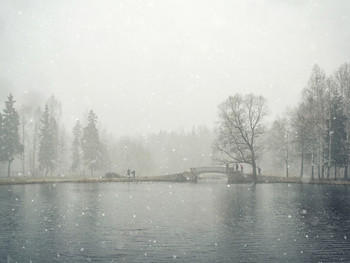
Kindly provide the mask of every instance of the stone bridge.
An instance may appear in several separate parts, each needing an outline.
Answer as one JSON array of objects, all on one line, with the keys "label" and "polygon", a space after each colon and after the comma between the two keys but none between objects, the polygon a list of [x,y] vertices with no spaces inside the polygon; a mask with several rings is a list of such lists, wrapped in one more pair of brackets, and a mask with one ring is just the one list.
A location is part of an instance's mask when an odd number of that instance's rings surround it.
[{"label": "stone bridge", "polygon": [[191,181],[197,182],[198,178],[199,175],[207,173],[218,173],[226,175],[228,179],[234,175],[236,173],[240,173],[237,171],[235,172],[234,168],[233,167],[223,166],[208,166],[204,167],[190,168]]}]

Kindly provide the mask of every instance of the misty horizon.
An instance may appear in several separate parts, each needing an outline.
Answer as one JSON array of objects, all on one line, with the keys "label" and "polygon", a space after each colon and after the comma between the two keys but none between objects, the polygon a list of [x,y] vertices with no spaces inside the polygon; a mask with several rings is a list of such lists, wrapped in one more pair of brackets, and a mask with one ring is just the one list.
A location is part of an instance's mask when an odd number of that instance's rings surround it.
[{"label": "misty horizon", "polygon": [[28,104],[42,106],[52,94],[62,103],[63,121],[70,131],[77,119],[82,120],[90,109],[94,110],[104,128],[118,136],[130,134],[147,134],[165,130],[189,130],[194,126],[204,125],[212,129],[217,118],[217,106],[230,95],[253,93],[267,98],[271,116],[283,113],[287,106],[296,107],[302,90],[306,85],[313,65],[318,64],[329,75],[342,64],[350,60],[350,52],[346,44],[350,41],[349,18],[350,2],[344,1],[305,2],[288,1],[281,3],[277,1],[254,2],[240,1],[211,1],[191,2],[155,1],[149,2],[107,1],[98,4],[91,1],[41,3],[35,0],[28,3],[17,1],[3,1],[0,11],[0,45],[2,52],[0,59],[0,99],[5,101],[10,92],[14,95],[18,106]]}]

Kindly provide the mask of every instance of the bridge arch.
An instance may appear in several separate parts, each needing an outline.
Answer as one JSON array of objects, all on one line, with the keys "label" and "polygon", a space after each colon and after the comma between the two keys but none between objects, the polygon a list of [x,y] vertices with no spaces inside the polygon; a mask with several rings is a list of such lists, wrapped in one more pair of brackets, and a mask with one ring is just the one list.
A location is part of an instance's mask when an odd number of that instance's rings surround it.
[{"label": "bridge arch", "polygon": [[190,171],[192,177],[192,181],[197,182],[199,175],[207,173],[217,173],[226,175],[228,180],[228,182],[233,175],[234,175],[235,171],[233,167],[225,166],[204,166],[206,167],[201,167],[191,168]]},{"label": "bridge arch", "polygon": [[233,167],[219,166],[204,166],[206,167],[201,167],[191,168],[191,173],[196,175],[197,176],[201,175],[199,174],[212,173],[219,173],[229,175],[229,174],[233,174],[234,170],[234,168]]},{"label": "bridge arch", "polygon": [[234,167],[224,166],[204,166],[206,167],[201,167],[191,168],[187,180],[189,180],[193,182],[197,182],[198,180],[199,175],[207,173],[218,173],[223,174],[227,176],[228,183],[249,183],[253,181],[252,175],[246,174],[242,172],[234,169]]}]

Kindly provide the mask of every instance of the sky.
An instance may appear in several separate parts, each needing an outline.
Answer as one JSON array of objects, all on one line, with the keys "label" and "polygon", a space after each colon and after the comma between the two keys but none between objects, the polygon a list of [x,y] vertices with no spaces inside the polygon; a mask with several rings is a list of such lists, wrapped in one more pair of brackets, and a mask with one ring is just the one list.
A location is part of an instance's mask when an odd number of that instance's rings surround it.
[{"label": "sky", "polygon": [[63,120],[70,130],[77,119],[81,120],[91,108],[96,113],[102,126],[117,136],[129,134],[146,134],[164,130],[189,130],[194,126],[205,125],[211,128],[215,126],[218,112],[217,106],[231,95],[252,93],[266,97],[271,117],[282,114],[287,107],[295,107],[311,73],[312,66],[316,63],[329,75],[342,64],[350,61],[350,1],[345,0],[289,1],[270,0],[262,1],[236,0],[159,0],[151,1],[129,0],[70,0],[52,1],[0,0],[0,99],[4,102],[11,91],[19,105],[30,104],[43,106],[46,100],[53,94],[62,103]]}]

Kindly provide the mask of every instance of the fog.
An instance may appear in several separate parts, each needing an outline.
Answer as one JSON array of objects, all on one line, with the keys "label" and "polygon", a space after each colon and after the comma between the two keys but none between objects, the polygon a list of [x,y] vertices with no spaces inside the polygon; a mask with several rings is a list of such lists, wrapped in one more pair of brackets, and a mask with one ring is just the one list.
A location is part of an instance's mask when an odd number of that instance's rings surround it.
[{"label": "fog", "polygon": [[350,0],[264,0],[149,0],[59,0],[0,0],[0,100],[2,104],[0,121],[0,262],[187,262],[350,262],[350,193],[349,189],[350,143]]},{"label": "fog", "polygon": [[217,114],[217,105],[230,95],[237,93],[253,93],[267,97],[271,116],[281,113],[288,106],[296,106],[302,89],[306,84],[313,65],[317,63],[329,73],[350,59],[349,1],[249,1],[37,1],[2,0],[0,11],[0,100],[5,101],[8,94],[12,91],[19,104],[36,104],[42,106],[53,93],[62,104],[64,121],[70,130],[76,119],[81,119],[88,110],[94,110],[103,126],[117,135],[134,134],[145,134],[162,130],[190,129],[194,125],[214,126]]}]

